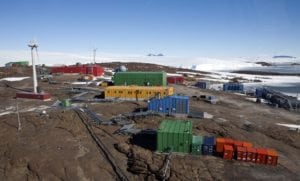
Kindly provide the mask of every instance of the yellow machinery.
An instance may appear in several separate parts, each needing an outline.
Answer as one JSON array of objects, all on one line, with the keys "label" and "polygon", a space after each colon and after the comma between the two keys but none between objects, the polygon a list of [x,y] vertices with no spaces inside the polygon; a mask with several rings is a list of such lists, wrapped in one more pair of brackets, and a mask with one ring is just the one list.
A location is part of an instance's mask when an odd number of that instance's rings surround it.
[{"label": "yellow machinery", "polygon": [[141,86],[110,86],[105,89],[105,98],[108,99],[118,98],[128,100],[146,100],[153,97],[163,97],[171,95],[173,95],[174,91],[173,87],[159,87]]},{"label": "yellow machinery", "polygon": [[103,87],[107,87],[108,85],[108,83],[106,82],[102,82],[100,85]]}]

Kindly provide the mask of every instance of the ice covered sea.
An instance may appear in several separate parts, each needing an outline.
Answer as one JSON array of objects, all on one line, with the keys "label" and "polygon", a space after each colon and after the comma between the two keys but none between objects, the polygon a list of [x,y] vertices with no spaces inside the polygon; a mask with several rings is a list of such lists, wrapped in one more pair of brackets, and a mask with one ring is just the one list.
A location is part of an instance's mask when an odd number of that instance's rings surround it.
[{"label": "ice covered sea", "polygon": [[[213,70],[214,74],[212,77],[219,79],[224,82],[228,81],[228,78],[232,78],[237,77],[246,79],[254,81],[246,84],[245,82],[245,87],[248,88],[264,87],[268,87],[281,92],[288,95],[300,98],[300,67],[299,61],[294,62],[270,62],[273,64],[270,66],[264,66],[258,65],[254,63],[248,62],[249,66],[246,65],[237,69],[234,69],[228,66],[227,69],[217,70]],[[270,75],[258,75],[254,73],[253,74],[237,73],[230,73],[233,71],[244,71],[261,72],[266,73]],[[278,73],[283,75],[271,75],[272,73],[276,74]],[[198,66],[201,67],[201,65]],[[232,66],[235,67],[237,66]]]}]

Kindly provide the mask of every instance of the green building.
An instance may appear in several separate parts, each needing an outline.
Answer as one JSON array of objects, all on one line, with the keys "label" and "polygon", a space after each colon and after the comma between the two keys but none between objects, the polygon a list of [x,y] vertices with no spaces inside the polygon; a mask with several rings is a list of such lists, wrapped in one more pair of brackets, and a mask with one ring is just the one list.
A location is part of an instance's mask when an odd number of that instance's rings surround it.
[{"label": "green building", "polygon": [[128,85],[147,86],[165,86],[167,85],[166,74],[165,72],[116,72],[113,77],[114,85]]},{"label": "green building", "polygon": [[5,64],[5,67],[20,66],[29,66],[29,62],[27,61],[18,61],[14,62],[9,62]]},{"label": "green building", "polygon": [[29,66],[29,61],[18,61],[16,62],[13,63],[20,66]]},{"label": "green building", "polygon": [[160,125],[158,130],[157,133],[157,150],[161,152],[169,152],[167,151],[175,152],[190,153],[191,149],[192,137],[192,123],[191,121],[171,120],[164,120]]}]

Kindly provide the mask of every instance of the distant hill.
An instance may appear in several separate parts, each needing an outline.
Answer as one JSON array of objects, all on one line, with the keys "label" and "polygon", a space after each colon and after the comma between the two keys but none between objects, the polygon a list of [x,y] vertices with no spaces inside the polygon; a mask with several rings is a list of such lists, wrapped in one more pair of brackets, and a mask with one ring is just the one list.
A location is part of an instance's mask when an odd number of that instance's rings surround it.
[{"label": "distant hill", "polygon": [[150,53],[146,56],[164,56],[162,53],[156,54]]},{"label": "distant hill", "polygon": [[297,58],[293,56],[283,55],[279,55],[277,56],[273,56],[273,58],[293,58],[291,59]]}]

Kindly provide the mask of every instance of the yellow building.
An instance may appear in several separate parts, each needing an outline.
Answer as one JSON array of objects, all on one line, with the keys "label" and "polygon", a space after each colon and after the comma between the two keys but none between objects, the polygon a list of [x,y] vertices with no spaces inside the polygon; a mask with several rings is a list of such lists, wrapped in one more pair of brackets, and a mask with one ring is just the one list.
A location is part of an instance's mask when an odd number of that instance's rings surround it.
[{"label": "yellow building", "polygon": [[108,99],[118,98],[128,100],[146,100],[153,97],[163,97],[171,95],[173,95],[174,91],[173,87],[164,87],[136,86],[110,86],[105,89],[105,98]]}]

